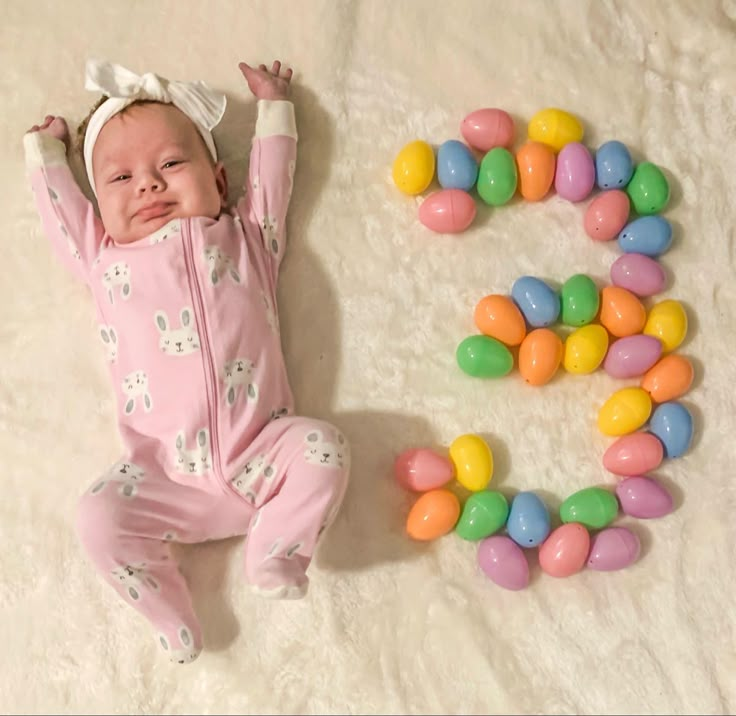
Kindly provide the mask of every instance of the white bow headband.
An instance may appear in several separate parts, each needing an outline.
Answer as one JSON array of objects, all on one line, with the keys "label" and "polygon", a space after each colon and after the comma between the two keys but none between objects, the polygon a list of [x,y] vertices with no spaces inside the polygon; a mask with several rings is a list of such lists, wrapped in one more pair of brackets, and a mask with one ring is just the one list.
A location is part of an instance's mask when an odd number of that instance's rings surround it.
[{"label": "white bow headband", "polygon": [[84,144],[84,160],[86,170],[92,190],[96,194],[92,165],[92,153],[100,131],[106,122],[125,107],[137,100],[150,100],[173,104],[194,122],[214,160],[217,161],[217,154],[211,131],[221,120],[226,106],[226,96],[211,90],[203,81],[189,82],[170,81],[150,72],[140,76],[123,67],[106,61],[88,60],[86,67],[85,89],[100,92],[109,98],[93,113],[86,130]]}]

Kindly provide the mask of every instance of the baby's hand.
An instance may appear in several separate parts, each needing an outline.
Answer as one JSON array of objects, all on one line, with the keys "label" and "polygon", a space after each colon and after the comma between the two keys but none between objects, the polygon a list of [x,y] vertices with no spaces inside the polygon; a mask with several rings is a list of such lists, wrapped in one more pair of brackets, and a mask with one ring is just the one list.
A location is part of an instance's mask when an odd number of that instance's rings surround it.
[{"label": "baby's hand", "polygon": [[252,93],[257,99],[278,100],[285,100],[288,96],[290,82],[293,73],[291,68],[287,68],[285,72],[281,75],[281,61],[275,60],[269,72],[265,64],[260,64],[258,68],[253,68],[245,62],[239,63],[239,67]]},{"label": "baby's hand", "polygon": [[62,141],[65,145],[67,152],[70,146],[70,135],[68,126],[65,119],[59,116],[47,115],[41,125],[34,125],[29,129],[27,133],[36,132],[42,132]]}]

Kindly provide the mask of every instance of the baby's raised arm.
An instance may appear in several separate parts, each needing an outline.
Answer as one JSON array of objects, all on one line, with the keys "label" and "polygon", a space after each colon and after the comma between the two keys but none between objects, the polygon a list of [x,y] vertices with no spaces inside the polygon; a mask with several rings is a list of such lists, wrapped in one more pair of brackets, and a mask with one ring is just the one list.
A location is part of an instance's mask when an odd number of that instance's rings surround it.
[{"label": "baby's raised arm", "polygon": [[87,199],[79,187],[68,165],[67,154],[70,144],[69,128],[63,117],[47,115],[42,124],[32,126],[24,136],[26,164],[37,207],[45,231],[60,260],[80,279],[86,281],[89,269],[98,254],[104,231],[102,223],[95,213],[93,204]]},{"label": "baby's raised arm", "polygon": [[286,241],[285,222],[292,190],[295,167],[297,135],[293,104],[288,100],[292,69],[283,70],[280,61],[275,61],[270,70],[263,64],[255,68],[242,61],[239,67],[251,91],[258,101],[258,116],[250,157],[248,179],[244,197],[238,204],[238,210],[243,221],[258,227],[264,247],[270,256],[275,275],[284,253]]}]

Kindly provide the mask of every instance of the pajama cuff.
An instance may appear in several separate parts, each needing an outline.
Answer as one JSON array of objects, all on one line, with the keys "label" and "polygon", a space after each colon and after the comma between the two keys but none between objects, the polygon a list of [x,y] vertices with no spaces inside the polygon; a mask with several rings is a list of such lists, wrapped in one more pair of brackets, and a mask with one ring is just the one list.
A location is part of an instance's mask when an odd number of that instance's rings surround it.
[{"label": "pajama cuff", "polygon": [[23,143],[25,154],[25,162],[27,170],[31,171],[43,166],[67,164],[67,160],[66,147],[62,141],[42,132],[29,132],[24,135],[23,139]]},{"label": "pajama cuff", "polygon": [[297,140],[297,134],[293,102],[285,100],[259,100],[257,104],[258,108],[258,114],[255,132],[255,137],[262,138],[277,135],[285,135]]}]

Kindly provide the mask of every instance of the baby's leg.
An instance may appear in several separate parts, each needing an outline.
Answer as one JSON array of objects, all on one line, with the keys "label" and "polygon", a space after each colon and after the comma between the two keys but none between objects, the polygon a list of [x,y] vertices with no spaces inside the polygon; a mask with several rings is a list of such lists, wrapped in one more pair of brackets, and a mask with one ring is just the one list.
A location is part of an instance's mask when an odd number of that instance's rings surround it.
[{"label": "baby's leg", "polygon": [[187,541],[189,520],[185,509],[191,502],[188,488],[172,481],[150,469],[143,469],[139,464],[119,462],[84,494],[79,502],[77,526],[81,540],[96,568],[127,602],[148,619],[155,628],[157,640],[173,662],[186,663],[195,660],[202,647],[201,629],[193,610],[188,587],[173,557],[168,542],[172,540]]},{"label": "baby's leg", "polygon": [[275,598],[300,598],[306,593],[308,584],[306,573],[320,535],[336,515],[345,493],[350,465],[349,447],[343,435],[334,427],[324,422],[307,418],[296,417],[276,420],[267,425],[249,450],[250,457],[262,470],[264,465],[272,469],[269,478],[253,482],[256,512],[250,527],[245,549],[245,574],[256,592]]}]

